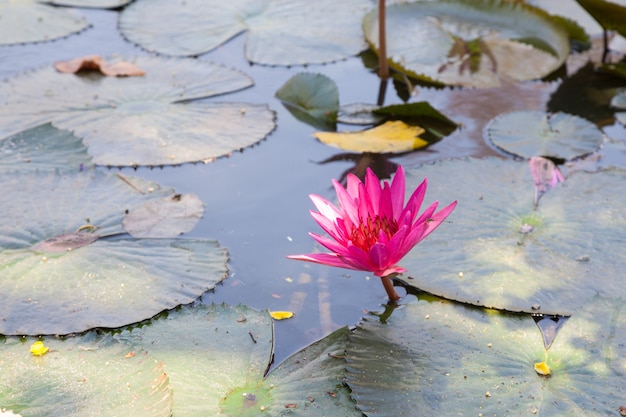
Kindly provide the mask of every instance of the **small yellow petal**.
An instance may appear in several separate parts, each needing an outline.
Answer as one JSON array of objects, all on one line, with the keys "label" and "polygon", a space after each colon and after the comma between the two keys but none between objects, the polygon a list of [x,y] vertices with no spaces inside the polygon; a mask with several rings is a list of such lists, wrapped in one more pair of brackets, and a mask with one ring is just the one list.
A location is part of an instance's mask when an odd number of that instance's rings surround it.
[{"label": "small yellow petal", "polygon": [[550,374],[550,369],[548,365],[544,362],[534,363],[534,368],[536,372],[540,375],[545,376],[549,376]]},{"label": "small yellow petal", "polygon": [[274,312],[270,312],[270,315],[273,319],[278,320],[282,320],[292,318],[294,315],[294,313],[289,311],[272,311]]},{"label": "small yellow petal", "polygon": [[30,348],[30,353],[35,356],[41,356],[48,352],[49,348],[45,346],[43,342],[41,341],[37,341],[32,344]]}]

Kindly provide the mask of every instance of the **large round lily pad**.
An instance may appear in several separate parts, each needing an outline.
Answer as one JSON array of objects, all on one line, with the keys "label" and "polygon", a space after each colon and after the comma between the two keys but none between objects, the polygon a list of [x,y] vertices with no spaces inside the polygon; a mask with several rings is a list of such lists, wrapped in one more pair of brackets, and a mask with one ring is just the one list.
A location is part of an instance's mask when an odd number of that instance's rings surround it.
[{"label": "large round lily pad", "polygon": [[133,59],[111,58],[106,62],[130,61],[147,73],[142,77],[108,77],[91,73],[74,75],[60,73],[50,66],[17,76],[0,86],[0,138],[48,122],[59,128],[68,130],[83,139],[95,164],[112,166],[161,165],[208,160],[225,155],[258,142],[266,137],[274,128],[274,113],[265,105],[229,102],[221,103],[197,99],[228,93],[252,86],[252,80],[241,72],[211,63],[187,59],[140,56]]},{"label": "large round lily pad", "polygon": [[534,187],[528,163],[491,158],[482,160],[470,159],[441,162],[407,171],[407,189],[412,190],[426,177],[430,180],[426,199],[443,201],[458,200],[458,205],[445,224],[409,253],[400,263],[408,272],[399,278],[407,284],[444,297],[474,304],[510,310],[568,315],[576,311],[581,304],[598,292],[607,296],[626,297],[626,288],[623,284],[622,273],[626,266],[621,253],[626,236],[626,218],[622,209],[626,202],[616,190],[622,188],[626,177],[626,171],[616,170],[590,174],[580,172],[571,176],[541,197],[538,207],[534,210]]},{"label": "large round lily pad", "polygon": [[[583,307],[562,326],[549,350],[545,349],[541,334],[530,316],[506,314],[465,307],[456,303],[420,301],[399,307],[384,324],[374,317],[365,319],[350,338],[347,350],[347,382],[359,407],[367,417],[451,415],[476,416],[565,416],[618,415],[626,388],[626,314],[622,300],[611,300],[598,297]],[[549,376],[539,375],[534,366],[543,363],[543,371],[549,371]]]},{"label": "large round lily pad", "polygon": [[361,19],[372,4],[366,0],[343,0],[339,3],[334,0],[273,0],[269,1],[245,0],[226,2],[219,0],[188,0],[184,2],[174,2],[167,0],[137,0],[121,12],[119,27],[124,36],[148,50],[175,56],[188,56],[206,53],[243,32],[247,32],[245,55],[248,60],[255,63],[271,65],[299,65],[330,62],[356,55],[366,48],[361,29]]},{"label": "large round lily pad", "polygon": [[78,172],[92,165],[91,158],[87,155],[87,150],[82,141],[70,132],[57,129],[48,123],[19,133],[0,141],[0,173],[15,171],[26,172],[43,171]]},{"label": "large round lily pad", "polygon": [[[387,53],[392,65],[417,78],[455,85],[481,87],[499,86],[501,78],[519,80],[526,80],[540,78],[554,71],[564,63],[570,51],[568,35],[564,28],[550,19],[545,12],[518,2],[491,0],[470,1],[466,0],[441,0],[398,3],[387,6]],[[365,36],[374,49],[378,49],[378,16],[375,9],[366,14],[363,25]]]},{"label": "large round lily pad", "polygon": [[48,41],[70,35],[81,31],[90,26],[85,18],[74,11],[45,4],[35,0],[0,0],[0,45],[12,45],[24,43]]},{"label": "large round lily pad", "polygon": [[137,350],[146,349],[163,361],[174,392],[174,415],[195,416],[208,416],[255,417],[261,415],[275,417],[294,414],[315,417],[357,417],[361,415],[354,407],[347,390],[342,384],[344,365],[343,354],[349,331],[343,328],[289,358],[264,378],[272,359],[273,343],[273,324],[269,313],[255,311],[245,306],[198,305],[170,313],[167,318],[155,320],[149,325],[123,332],[116,336]]},{"label": "large round lily pad", "polygon": [[538,111],[518,111],[516,112],[504,113],[491,120],[485,128],[484,133],[486,139],[491,141],[495,146],[509,153],[525,158],[536,156],[550,157],[569,160],[589,154],[597,150],[602,145],[603,133],[595,124],[580,117],[563,113],[549,113]]},{"label": "large round lily pad", "polygon": [[226,277],[227,252],[213,240],[125,239],[122,223],[125,213],[149,199],[166,196],[172,190],[159,190],[157,185],[133,179],[134,188],[114,174],[107,175],[96,172],[87,172],[73,177],[62,177],[58,175],[3,175],[1,185],[4,196],[0,205],[4,214],[0,220],[0,334],[65,334],[83,331],[95,327],[117,327],[147,319],[163,310],[191,302]]},{"label": "large round lily pad", "polygon": [[111,416],[164,417],[171,416],[173,393],[162,363],[156,362],[155,357],[146,350],[134,352],[125,345],[114,340],[109,336],[98,337],[93,332],[82,336],[65,339],[47,338],[42,341],[49,351],[41,356],[33,356],[28,350],[35,339],[11,337],[5,339],[0,345],[0,409],[13,411],[24,417],[56,417]]}]

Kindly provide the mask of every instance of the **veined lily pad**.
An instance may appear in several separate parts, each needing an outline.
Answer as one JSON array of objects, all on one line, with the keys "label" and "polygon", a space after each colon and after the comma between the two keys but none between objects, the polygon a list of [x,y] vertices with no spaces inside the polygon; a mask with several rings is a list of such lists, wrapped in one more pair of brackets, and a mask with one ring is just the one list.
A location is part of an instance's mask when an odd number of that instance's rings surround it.
[{"label": "veined lily pad", "polygon": [[322,74],[304,73],[300,73],[295,75],[291,78],[277,91],[275,95],[292,114],[298,119],[319,129],[334,130],[336,123],[339,104],[339,93],[336,84],[328,77]]},{"label": "veined lily pad", "polygon": [[0,225],[0,322],[0,334],[65,334],[83,331],[95,327],[117,327],[147,319],[163,310],[191,302],[226,277],[227,253],[213,240],[125,239],[122,223],[126,210],[131,210],[147,200],[171,194],[172,190],[159,190],[157,185],[134,179],[135,189],[118,176],[90,172],[67,178],[56,175],[4,175],[1,184],[4,197]]},{"label": "veined lily pad", "polygon": [[0,141],[0,173],[15,171],[25,172],[44,171],[77,172],[92,165],[91,158],[87,155],[87,150],[80,139],[69,132],[57,129],[49,124],[45,124],[19,133]]},{"label": "veined lily pad", "polygon": [[603,137],[602,131],[594,124],[580,117],[563,113],[547,113],[539,111],[518,111],[499,115],[490,121],[484,131],[486,139],[490,140],[495,146],[511,154],[525,158],[536,156],[551,157],[569,160],[592,153],[600,147]]},{"label": "veined lily pad", "polygon": [[372,5],[368,0],[345,0],[338,4],[335,0],[320,0],[313,2],[306,0],[241,0],[231,3],[220,0],[189,0],[183,3],[178,3],[167,0],[140,0],[132,3],[121,12],[119,27],[124,36],[148,50],[168,55],[183,56],[198,55],[209,51],[247,30],[245,54],[248,60],[255,63],[271,65],[300,65],[335,61],[355,55],[366,48],[361,29],[361,18]]},{"label": "veined lily pad", "polygon": [[42,356],[37,357],[29,354],[29,347],[36,339],[11,337],[5,339],[0,345],[0,408],[19,412],[22,417],[87,416],[109,416],[166,417],[171,415],[173,393],[162,365],[146,350],[132,352],[126,345],[114,340],[109,336],[100,337],[91,332],[82,336],[64,339],[47,338],[42,341],[49,350]]},{"label": "veined lily pad", "polygon": [[18,76],[0,86],[0,138],[50,121],[54,126],[71,131],[83,140],[96,164],[109,166],[158,165],[174,164],[211,159],[254,144],[266,137],[274,128],[274,113],[265,105],[241,103],[223,103],[193,100],[229,93],[251,86],[253,81],[243,73],[215,64],[193,60],[142,56],[132,60],[119,57],[106,60],[112,64],[120,60],[133,62],[147,73],[143,77],[106,77],[96,74],[76,75],[59,73],[51,66]]},{"label": "veined lily pad", "polygon": [[626,171],[614,170],[595,174],[577,173],[542,196],[537,209],[533,209],[534,187],[528,163],[491,159],[482,160],[472,159],[442,162],[407,171],[407,189],[413,191],[426,176],[429,181],[426,201],[443,201],[458,200],[458,205],[445,224],[411,251],[400,263],[408,272],[399,278],[407,284],[438,295],[468,303],[514,311],[541,312],[549,314],[571,315],[587,299],[598,293],[611,297],[626,297],[626,288],[621,280],[626,266],[620,252],[626,237],[626,219],[622,208],[626,204],[615,190],[621,189],[626,178]]},{"label": "veined lily pad", "polygon": [[313,135],[323,143],[343,149],[358,152],[387,153],[401,153],[417,149],[428,145],[428,142],[418,136],[426,131],[419,126],[409,125],[401,121],[390,121],[370,129],[356,132],[317,132]]},{"label": "veined lily pad", "polygon": [[[498,86],[502,77],[523,80],[540,78],[554,71],[564,63],[570,50],[567,32],[558,24],[552,21],[545,12],[518,2],[509,2],[494,0],[469,1],[465,0],[445,0],[434,2],[414,2],[394,4],[387,7],[387,51],[391,65],[417,78],[455,85],[481,87]],[[366,38],[374,49],[378,49],[378,26],[377,13],[374,9],[366,15],[363,26]]]},{"label": "veined lily pad", "polygon": [[122,332],[118,338],[127,342],[134,350],[146,349],[165,363],[165,368],[175,393],[174,415],[195,416],[229,416],[233,417],[282,416],[293,412],[313,417],[334,417],[361,416],[350,400],[347,390],[342,384],[344,366],[343,353],[349,330],[343,328],[289,358],[265,378],[264,374],[271,363],[273,344],[272,320],[268,312],[258,312],[243,306],[231,307],[224,305],[199,305],[170,313],[166,319],[155,320],[151,325]]},{"label": "veined lily pad", "polygon": [[[384,324],[375,318],[365,318],[351,337],[347,350],[347,381],[359,408],[369,417],[445,415],[490,416],[511,415],[564,416],[617,415],[626,389],[626,314],[622,300],[608,300],[599,297],[580,310],[563,325],[549,350],[545,350],[541,334],[530,317],[487,312],[453,303],[420,301],[397,308]],[[549,376],[539,375],[534,366],[543,362],[549,370]]]},{"label": "veined lily pad", "polygon": [[48,41],[70,35],[81,31],[89,26],[88,22],[81,16],[73,11],[48,5],[35,0],[0,0],[0,45],[12,45],[24,43]]}]

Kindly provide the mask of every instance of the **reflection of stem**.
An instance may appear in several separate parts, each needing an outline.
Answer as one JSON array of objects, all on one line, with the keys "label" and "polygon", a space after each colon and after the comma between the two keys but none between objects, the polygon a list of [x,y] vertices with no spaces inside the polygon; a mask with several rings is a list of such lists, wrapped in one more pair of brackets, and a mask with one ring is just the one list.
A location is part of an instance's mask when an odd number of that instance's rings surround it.
[{"label": "reflection of stem", "polygon": [[389,70],[387,61],[386,44],[386,16],[385,0],[378,0],[378,12],[379,34],[379,75],[382,80],[387,80],[389,77]]},{"label": "reflection of stem", "polygon": [[390,301],[394,302],[399,300],[400,298],[395,289],[391,278],[395,275],[393,274],[381,277],[382,283],[386,291]]},{"label": "reflection of stem", "polygon": [[381,77],[377,103],[378,106],[382,106],[384,103],[387,85],[388,84],[388,80],[386,79],[382,79]]}]

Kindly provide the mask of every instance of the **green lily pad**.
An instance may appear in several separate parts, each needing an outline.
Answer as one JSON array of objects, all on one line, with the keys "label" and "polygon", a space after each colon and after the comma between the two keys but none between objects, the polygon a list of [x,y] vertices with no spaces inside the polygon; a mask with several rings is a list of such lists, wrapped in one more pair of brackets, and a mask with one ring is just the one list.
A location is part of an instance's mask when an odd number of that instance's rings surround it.
[{"label": "green lily pad", "polygon": [[[419,301],[398,307],[384,324],[372,317],[364,319],[350,338],[347,350],[347,381],[359,409],[369,417],[445,415],[491,416],[510,415],[565,416],[616,415],[623,404],[623,393],[626,388],[626,312],[623,307],[623,300],[609,300],[598,297],[582,308],[562,326],[549,350],[545,349],[541,335],[531,317],[527,315],[511,315],[465,307],[456,303]],[[543,362],[550,368],[549,376],[538,375],[534,366]]]},{"label": "green lily pad", "polygon": [[69,132],[57,129],[48,123],[40,126],[24,131],[0,141],[0,173],[15,171],[26,172],[43,171],[76,172],[92,166],[91,158],[87,155],[87,150],[80,139]]},{"label": "green lily pad", "polygon": [[538,111],[515,111],[517,112],[504,113],[491,120],[484,129],[485,138],[490,141],[497,147],[508,153],[525,158],[536,156],[550,157],[569,160],[589,154],[597,150],[601,145],[603,138],[603,133],[595,124],[580,117],[563,113],[549,113]]},{"label": "green lily pad", "polygon": [[304,73],[298,73],[291,78],[277,90],[275,95],[283,104],[298,120],[311,125],[316,128],[324,130],[335,130],[339,103],[339,93],[336,84],[328,77],[322,74]]},{"label": "green lily pad", "polygon": [[265,105],[242,103],[223,103],[193,100],[228,93],[252,86],[252,80],[241,72],[215,64],[189,59],[178,59],[142,56],[134,59],[112,58],[106,62],[131,61],[147,73],[141,77],[106,77],[96,74],[75,75],[59,73],[50,66],[15,77],[0,86],[0,138],[48,122],[59,128],[69,130],[82,139],[95,164],[113,166],[161,165],[210,160],[254,144],[265,138],[275,127],[273,112]]},{"label": "green lily pad", "polygon": [[175,194],[172,196],[148,201],[129,213],[123,220],[123,227],[131,236],[139,238],[160,238],[173,237],[191,231],[199,221],[204,212],[204,203],[194,194]]},{"label": "green lily pad", "polygon": [[11,45],[34,42],[44,42],[68,36],[86,29],[89,25],[85,18],[73,11],[48,5],[35,0],[0,0],[0,45]]},{"label": "green lily pad", "polygon": [[609,1],[603,0],[575,0],[606,30],[614,30],[623,36],[626,36],[626,22],[624,18],[626,15],[626,1],[622,0],[613,0]]},{"label": "green lily pad", "polygon": [[398,278],[407,285],[447,298],[478,305],[514,311],[541,312],[548,314],[569,315],[576,311],[583,302],[597,293],[610,297],[626,297],[626,289],[621,279],[624,266],[620,243],[626,239],[626,221],[622,208],[626,203],[615,190],[620,189],[626,179],[626,171],[616,170],[600,172],[596,174],[576,173],[542,196],[534,210],[534,185],[527,163],[488,158],[483,160],[471,159],[442,162],[407,171],[407,190],[413,191],[426,176],[429,181],[426,201],[445,201],[458,200],[458,205],[445,224],[411,251],[400,263],[408,271]]},{"label": "green lily pad", "polygon": [[271,416],[297,415],[337,417],[359,416],[342,382],[344,365],[343,352],[349,331],[345,327],[289,358],[264,379],[264,375],[272,361],[273,339],[273,324],[269,313],[255,311],[245,306],[232,307],[224,305],[199,305],[170,313],[167,318],[153,321],[151,325],[124,331],[116,337],[130,344],[133,349],[146,349],[163,361],[175,394],[174,415],[197,416],[222,416],[243,417],[264,415]]},{"label": "green lily pad", "polygon": [[126,38],[148,50],[168,55],[181,56],[193,56],[208,52],[243,32],[247,32],[245,51],[246,58],[251,62],[269,65],[300,65],[331,62],[354,56],[366,48],[361,29],[361,18],[372,5],[366,0],[345,0],[339,3],[333,0],[320,0],[313,2],[306,0],[279,0],[260,2],[253,0],[245,0],[230,4],[217,0],[189,0],[184,3],[176,3],[166,0],[140,0],[132,3],[122,11],[118,27]]},{"label": "green lily pad", "polygon": [[[387,7],[387,52],[391,66],[416,78],[453,85],[480,87],[498,86],[501,78],[524,80],[541,78],[556,70],[565,62],[570,51],[568,33],[561,25],[551,20],[547,13],[519,2],[509,2],[493,0],[470,1],[464,0],[445,0],[434,2],[410,2],[393,4]],[[363,26],[365,35],[372,48],[378,49],[378,18],[376,10],[371,10],[365,17]]]},{"label": "green lily pad", "polygon": [[28,349],[36,339],[11,337],[6,338],[0,345],[0,408],[10,410],[24,417],[83,416],[127,416],[166,417],[171,415],[173,393],[167,376],[163,370],[163,364],[155,361],[154,356],[145,350],[131,353],[127,346],[114,340],[109,336],[98,337],[95,333],[65,339],[47,338],[42,341],[49,350],[42,356],[33,356]]},{"label": "green lily pad", "polygon": [[136,179],[123,181],[119,176],[92,172],[70,177],[55,175],[4,175],[1,182],[4,195],[2,209],[4,215],[0,221],[0,334],[69,334],[97,327],[117,327],[147,319],[164,310],[191,302],[226,277],[227,252],[214,240],[127,239],[121,224],[127,210],[131,210],[148,200],[172,194],[172,190],[159,189],[157,185]]},{"label": "green lily pad", "polygon": [[133,0],[46,0],[46,3],[57,5],[74,7],[89,8],[115,8],[122,7],[126,5]]}]

